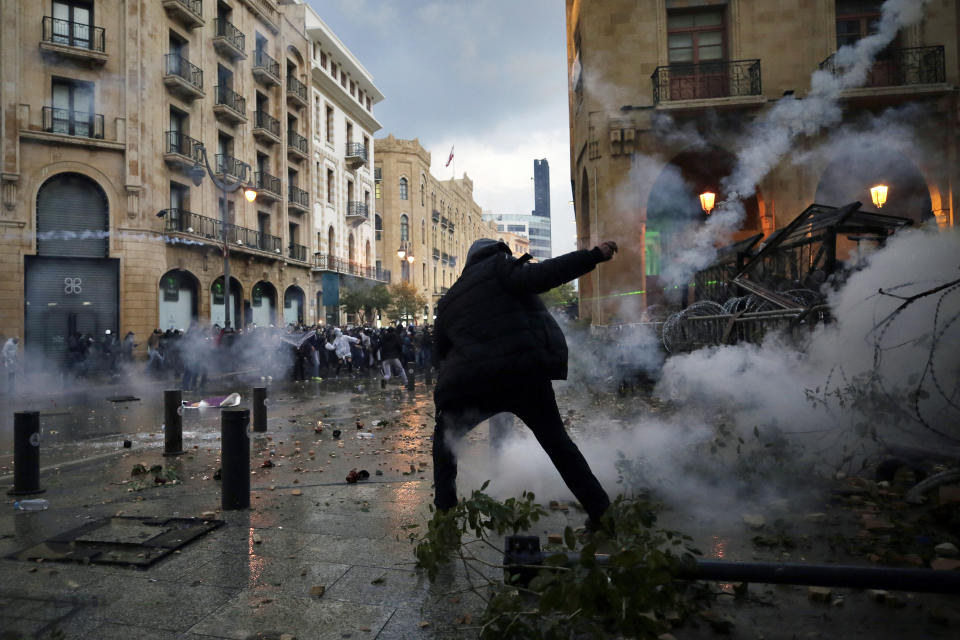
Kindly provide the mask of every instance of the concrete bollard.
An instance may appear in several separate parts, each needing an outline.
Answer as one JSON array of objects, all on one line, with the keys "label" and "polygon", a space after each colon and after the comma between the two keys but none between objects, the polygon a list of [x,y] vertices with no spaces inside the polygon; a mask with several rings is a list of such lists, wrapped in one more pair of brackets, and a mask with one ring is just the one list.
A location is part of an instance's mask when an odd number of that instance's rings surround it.
[{"label": "concrete bollard", "polygon": [[250,422],[250,410],[245,408],[233,407],[221,409],[221,467],[222,489],[222,510],[248,509],[250,505],[250,440],[247,432]]},{"label": "concrete bollard", "polygon": [[8,495],[17,496],[38,494],[46,491],[39,486],[39,412],[18,412],[14,414],[14,488],[8,491]]},{"label": "concrete bollard", "polygon": [[164,456],[175,456],[183,454],[182,437],[182,393],[180,389],[169,389],[164,391]]},{"label": "concrete bollard", "polygon": [[267,411],[266,404],[267,392],[266,387],[253,387],[253,432],[267,432]]},{"label": "concrete bollard", "polygon": [[407,388],[410,392],[415,390],[415,370],[411,367],[407,372]]}]

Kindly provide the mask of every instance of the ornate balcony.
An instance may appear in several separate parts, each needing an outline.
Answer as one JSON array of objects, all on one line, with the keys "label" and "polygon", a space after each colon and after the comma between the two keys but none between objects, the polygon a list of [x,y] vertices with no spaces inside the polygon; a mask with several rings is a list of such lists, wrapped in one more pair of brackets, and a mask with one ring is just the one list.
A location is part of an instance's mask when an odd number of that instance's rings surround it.
[{"label": "ornate balcony", "polygon": [[369,206],[363,202],[351,201],[348,203],[346,217],[347,222],[355,226],[363,223],[369,220]]},{"label": "ornate balcony", "polygon": [[254,179],[257,191],[257,201],[270,202],[274,202],[280,199],[281,195],[281,182],[279,178],[265,172],[257,172]]},{"label": "ornate balcony", "polygon": [[361,143],[348,142],[346,146],[345,159],[348,165],[355,168],[364,165],[367,161],[367,148]]},{"label": "ornate balcony", "polygon": [[287,131],[287,147],[288,155],[291,159],[299,161],[308,158],[308,139],[291,130]]},{"label": "ornate balcony", "polygon": [[203,71],[181,56],[172,53],[165,55],[165,74],[163,80],[169,91],[187,100],[193,100],[204,97],[203,84]]},{"label": "ornate balcony", "polygon": [[164,151],[164,160],[169,166],[184,170],[188,170],[193,167],[198,157],[196,149],[200,144],[200,142],[178,131],[168,131],[165,133],[166,143]]},{"label": "ornate balcony", "polygon": [[385,269],[366,266],[356,262],[352,262],[329,254],[318,253],[314,254],[313,267],[313,271],[327,271],[352,275],[389,284],[391,281],[391,271]]},{"label": "ornate balcony", "polygon": [[216,154],[215,158],[216,162],[215,172],[221,180],[239,180],[242,172],[243,163],[232,156],[225,154]]},{"label": "ornate balcony", "polygon": [[104,139],[104,116],[100,114],[46,106],[42,108],[43,131],[66,136],[96,139]]},{"label": "ornate balcony", "polygon": [[751,96],[762,96],[760,59],[706,62],[675,64],[657,67],[652,76],[654,104],[677,101],[698,100]]},{"label": "ornate balcony", "polygon": [[217,118],[233,124],[246,123],[247,119],[245,112],[245,98],[240,95],[229,88],[217,85],[215,88],[215,104],[213,108],[214,113]]},{"label": "ornate balcony", "polygon": [[301,262],[307,262],[307,250],[306,246],[293,243],[288,245],[288,250],[287,255],[289,259]]},{"label": "ornate balcony", "polygon": [[102,27],[98,27],[85,23],[54,18],[48,15],[42,18],[42,37],[39,48],[44,52],[56,56],[82,61],[92,65],[104,65],[109,57],[105,50],[105,31]]},{"label": "ornate balcony", "polygon": [[279,32],[280,16],[279,11],[274,0],[243,0],[253,13],[259,19],[275,34]]},{"label": "ornate balcony", "polygon": [[252,133],[260,142],[270,145],[281,143],[280,132],[280,125],[279,121],[263,111],[256,111]]},{"label": "ornate balcony", "polygon": [[205,22],[202,17],[202,0],[162,0],[164,8],[170,17],[178,21],[190,30],[204,25]]},{"label": "ornate balcony", "polygon": [[308,192],[294,185],[288,185],[288,210],[293,213],[304,213],[309,211],[310,202]]},{"label": "ornate balcony", "polygon": [[[160,212],[165,221],[165,232],[169,235],[180,236],[205,241],[204,244],[221,245],[224,241],[224,224],[219,220],[181,209],[167,209]],[[278,260],[282,258],[282,242],[280,238],[251,229],[234,225],[226,225],[226,239],[232,251],[238,251]]]},{"label": "ornate balcony", "polygon": [[279,85],[281,83],[280,64],[274,59],[261,49],[256,49],[254,53],[254,61],[252,69],[252,73],[257,80],[268,87]]},{"label": "ornate balcony", "polygon": [[287,79],[287,90],[286,92],[287,102],[298,108],[304,108],[309,106],[307,89],[306,85],[293,76],[288,74]]},{"label": "ornate balcony", "polygon": [[[866,88],[941,84],[945,82],[945,50],[943,45],[884,50],[881,52],[868,72],[866,81],[862,86]],[[835,74],[844,70],[836,61],[835,53],[820,63],[819,69]]]},{"label": "ornate balcony", "polygon": [[215,28],[215,36],[213,39],[213,44],[216,50],[224,56],[233,60],[246,60],[245,47],[245,35],[231,23],[223,18],[218,18],[214,20]]}]

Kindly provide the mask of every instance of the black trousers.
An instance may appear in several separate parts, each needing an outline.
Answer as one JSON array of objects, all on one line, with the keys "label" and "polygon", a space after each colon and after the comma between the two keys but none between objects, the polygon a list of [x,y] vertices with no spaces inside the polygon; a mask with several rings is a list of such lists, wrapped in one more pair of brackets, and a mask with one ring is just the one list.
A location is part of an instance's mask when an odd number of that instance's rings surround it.
[{"label": "black trousers", "polygon": [[433,448],[435,495],[434,504],[439,509],[449,509],[457,504],[456,480],[457,462],[451,446],[481,422],[498,413],[509,412],[520,418],[532,432],[559,472],[565,483],[593,520],[598,520],[610,504],[609,497],[592,472],[584,457],[565,431],[550,380],[528,382],[468,399],[454,406],[437,411]]}]

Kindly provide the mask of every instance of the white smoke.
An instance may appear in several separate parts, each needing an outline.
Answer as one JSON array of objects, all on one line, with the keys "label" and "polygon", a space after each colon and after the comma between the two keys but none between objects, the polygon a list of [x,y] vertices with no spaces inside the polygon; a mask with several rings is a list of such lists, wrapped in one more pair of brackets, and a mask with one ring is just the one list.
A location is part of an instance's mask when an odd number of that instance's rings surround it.
[{"label": "white smoke", "polygon": [[863,85],[877,55],[896,38],[898,31],[921,21],[927,0],[888,0],[881,6],[882,14],[876,32],[850,45],[842,46],[834,56],[835,71],[817,70],[812,74],[810,90],[805,97],[785,96],[750,124],[741,139],[743,144],[736,152],[736,163],[733,172],[721,182],[728,199],[719,204],[706,222],[691,229],[684,239],[686,245],[664,270],[664,277],[673,284],[685,284],[696,271],[709,265],[715,258],[717,245],[722,244],[739,228],[744,216],[743,200],[755,194],[757,184],[778,165],[794,146],[797,138],[809,138],[840,122],[843,115],[839,100],[842,91]]}]

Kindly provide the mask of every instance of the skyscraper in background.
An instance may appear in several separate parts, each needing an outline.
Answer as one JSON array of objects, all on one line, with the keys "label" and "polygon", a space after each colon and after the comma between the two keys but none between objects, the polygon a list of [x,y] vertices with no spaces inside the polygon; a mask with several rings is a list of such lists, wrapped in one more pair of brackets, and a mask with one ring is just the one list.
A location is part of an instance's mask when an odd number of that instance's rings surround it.
[{"label": "skyscraper in background", "polygon": [[532,213],[534,216],[550,218],[550,189],[549,166],[547,159],[534,159],[534,171],[535,207]]}]

